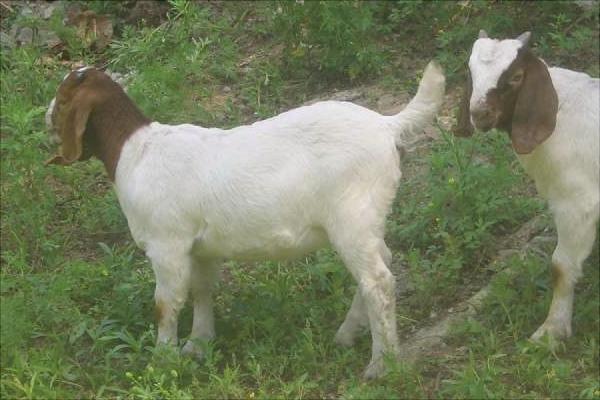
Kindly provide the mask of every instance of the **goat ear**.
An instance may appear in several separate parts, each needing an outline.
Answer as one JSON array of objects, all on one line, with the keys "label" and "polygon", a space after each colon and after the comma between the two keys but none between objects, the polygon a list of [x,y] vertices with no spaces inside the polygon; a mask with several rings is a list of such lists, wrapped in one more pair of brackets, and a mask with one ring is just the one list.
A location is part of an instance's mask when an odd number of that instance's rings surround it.
[{"label": "goat ear", "polygon": [[531,37],[531,32],[527,31],[517,37],[516,40],[520,41],[524,47],[528,45]]},{"label": "goat ear", "polygon": [[556,116],[558,109],[558,98],[546,65],[538,58],[529,53],[525,66],[525,76],[518,94],[513,115],[511,130],[511,138],[513,147],[518,154],[530,154],[534,149],[551,135],[556,125]]},{"label": "goat ear", "polygon": [[81,98],[85,96],[76,96],[67,108],[64,115],[57,116],[58,124],[58,133],[62,140],[62,142],[59,154],[46,161],[46,164],[51,164],[68,165],[80,159],[83,151],[83,136],[86,129],[86,125],[92,108],[92,102]]},{"label": "goat ear", "polygon": [[467,65],[467,77],[462,99],[459,106],[457,120],[457,125],[453,131],[454,135],[462,137],[467,137],[472,135],[474,130],[470,120],[470,100],[472,93],[472,79]]}]

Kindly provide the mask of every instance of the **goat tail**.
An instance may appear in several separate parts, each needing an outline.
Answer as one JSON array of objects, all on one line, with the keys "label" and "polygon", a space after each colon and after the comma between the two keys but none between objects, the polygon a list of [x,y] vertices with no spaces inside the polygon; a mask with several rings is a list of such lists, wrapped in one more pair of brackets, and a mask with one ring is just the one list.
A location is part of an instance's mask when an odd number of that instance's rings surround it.
[{"label": "goat tail", "polygon": [[432,60],[425,69],[416,94],[406,107],[401,112],[396,115],[391,117],[396,126],[396,131],[395,139],[397,147],[403,147],[413,141],[415,136],[423,131],[426,125],[430,123],[436,115],[443,102],[445,90],[445,77],[442,68],[437,62]]}]

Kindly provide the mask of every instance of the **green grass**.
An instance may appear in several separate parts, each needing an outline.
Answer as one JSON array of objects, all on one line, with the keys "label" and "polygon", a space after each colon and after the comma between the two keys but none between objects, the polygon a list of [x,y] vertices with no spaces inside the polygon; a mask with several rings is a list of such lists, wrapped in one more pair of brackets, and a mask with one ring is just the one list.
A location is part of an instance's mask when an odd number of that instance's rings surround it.
[{"label": "green grass", "polygon": [[[207,357],[201,364],[154,345],[153,273],[142,252],[135,248],[114,194],[99,161],[80,162],[68,168],[43,166],[54,150],[47,142],[43,119],[46,107],[69,66],[39,46],[4,50],[0,60],[1,106],[0,121],[1,227],[0,398],[323,398],[484,398],[599,398],[598,249],[586,264],[585,274],[577,288],[572,337],[556,349],[527,342],[527,338],[545,318],[551,295],[548,267],[552,244],[490,267],[499,240],[545,209],[541,201],[532,195],[532,183],[524,176],[502,132],[476,136],[471,140],[456,140],[440,128],[440,139],[407,158],[401,187],[388,222],[387,238],[398,265],[404,265],[413,290],[398,303],[398,324],[403,337],[487,283],[496,271],[507,267],[515,273],[494,277],[490,296],[475,317],[454,327],[445,347],[413,364],[389,361],[390,374],[370,383],[359,378],[370,356],[370,338],[364,335],[352,349],[336,347],[332,339],[350,304],[355,286],[332,250],[325,250],[293,263],[227,264],[215,299],[217,338],[206,346]],[[129,92],[146,114],[162,122],[228,127],[274,115],[330,90],[367,84],[386,88],[390,93],[415,89],[415,75],[434,54],[446,67],[451,89],[461,80],[464,57],[479,28],[485,26],[491,35],[515,35],[534,26],[538,50],[549,62],[598,74],[598,17],[565,3],[489,2],[438,3],[404,2],[318,4],[272,3],[223,3],[214,7],[173,0],[168,20],[163,26],[116,26],[118,34],[102,54],[80,44],[73,29],[62,27],[60,14],[47,23],[59,28],[72,60],[109,65],[110,70],[132,74]],[[118,15],[126,11],[120,2],[90,2],[95,11]],[[192,323],[189,306],[181,315],[180,338],[188,335]],[[2,24],[19,20],[12,14]]]}]

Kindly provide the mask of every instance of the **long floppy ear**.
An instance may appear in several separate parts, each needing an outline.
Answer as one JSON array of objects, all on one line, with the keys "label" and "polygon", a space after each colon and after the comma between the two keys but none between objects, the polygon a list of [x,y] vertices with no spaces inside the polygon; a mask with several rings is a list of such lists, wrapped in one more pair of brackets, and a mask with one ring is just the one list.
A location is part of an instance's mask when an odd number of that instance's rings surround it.
[{"label": "long floppy ear", "polygon": [[457,120],[457,124],[453,132],[456,136],[463,137],[467,137],[472,135],[474,130],[470,120],[470,100],[472,93],[472,79],[470,73],[468,65],[467,68],[467,78],[462,100],[461,101],[459,106]]},{"label": "long floppy ear", "polygon": [[524,80],[519,91],[513,115],[511,131],[511,138],[514,150],[519,154],[530,154],[534,149],[551,135],[555,128],[558,108],[558,98],[546,65],[538,58],[529,53],[526,56]]},{"label": "long floppy ear", "polygon": [[92,108],[92,101],[80,98],[84,96],[76,96],[65,111],[65,115],[58,117],[58,133],[62,140],[59,154],[46,161],[46,164],[51,164],[68,165],[80,159],[83,151],[83,137],[88,119]]}]

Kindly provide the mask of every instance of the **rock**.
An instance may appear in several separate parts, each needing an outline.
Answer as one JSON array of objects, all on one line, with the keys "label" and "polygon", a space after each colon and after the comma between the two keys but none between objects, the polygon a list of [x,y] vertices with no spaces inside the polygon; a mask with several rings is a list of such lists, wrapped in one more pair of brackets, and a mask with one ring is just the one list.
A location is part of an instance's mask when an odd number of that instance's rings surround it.
[{"label": "rock", "polygon": [[0,32],[0,48],[4,50],[5,49],[10,49],[15,47],[16,43],[14,38],[7,34],[3,32]]},{"label": "rock", "polygon": [[135,76],[135,71],[132,71],[128,73],[124,74],[117,72],[113,72],[109,70],[106,70],[105,73],[111,77],[111,79],[123,87],[124,90],[127,91],[127,87],[132,78]]},{"label": "rock", "polygon": [[37,41],[38,43],[47,47],[50,49],[60,45],[62,42],[58,36],[55,32],[48,29],[43,28],[38,30],[37,35]]},{"label": "rock", "polygon": [[591,11],[595,9],[597,10],[599,6],[599,4],[598,0],[577,0],[573,2],[578,6],[585,11]]},{"label": "rock", "polygon": [[58,7],[58,3],[54,2],[50,3],[37,3],[42,5],[40,6],[41,10],[41,17],[44,19],[50,19],[54,12]]},{"label": "rock", "polygon": [[125,20],[126,23],[135,25],[143,21],[147,25],[152,26],[156,26],[166,20],[169,9],[167,2],[162,2],[150,0],[139,0],[141,1],[136,1],[133,7],[129,12],[129,14]]},{"label": "rock", "polygon": [[81,38],[86,47],[90,47],[94,46],[97,50],[103,50],[111,41],[113,33],[113,28],[111,20],[105,15],[99,15],[92,11],[88,10],[89,11],[78,12],[73,9],[68,11],[67,23],[76,27],[78,36]]},{"label": "rock", "polygon": [[30,17],[34,15],[33,9],[28,6],[26,6],[22,8],[19,14],[24,17]]},{"label": "rock", "polygon": [[16,37],[16,42],[18,45],[22,45],[31,44],[33,41],[33,29],[28,27],[23,27],[19,29],[17,29],[18,33]]}]

